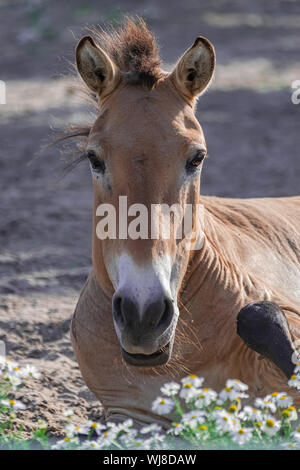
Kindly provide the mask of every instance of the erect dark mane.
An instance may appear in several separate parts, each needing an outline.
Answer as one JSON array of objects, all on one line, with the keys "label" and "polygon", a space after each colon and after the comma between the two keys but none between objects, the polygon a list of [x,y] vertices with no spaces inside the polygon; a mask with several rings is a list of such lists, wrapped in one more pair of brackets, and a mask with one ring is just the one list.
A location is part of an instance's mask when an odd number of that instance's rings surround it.
[{"label": "erect dark mane", "polygon": [[[141,85],[151,90],[155,84],[164,74],[160,69],[161,61],[159,54],[157,42],[148,29],[144,21],[139,18],[135,23],[131,18],[126,18],[124,25],[118,28],[111,28],[108,30],[101,30],[98,28],[91,28],[90,30],[101,48],[108,54],[121,71],[124,81],[129,84]],[[87,139],[92,128],[93,123],[81,125],[68,125],[64,128],[63,132],[59,132],[49,145],[53,145],[61,143],[70,139],[77,141],[77,148],[75,152],[80,156],[71,162],[65,169],[64,173],[72,169],[83,160]],[[99,109],[99,103],[96,95],[81,82],[76,81],[74,85],[74,90],[79,91],[85,102],[91,105],[98,113]]]},{"label": "erect dark mane", "polygon": [[162,74],[160,67],[161,63],[158,46],[155,38],[150,32],[142,19],[138,18],[136,22],[129,18],[127,18],[123,26],[117,28],[111,28],[108,31],[92,28],[91,31],[102,49],[108,54],[120,70],[126,83],[146,86],[151,89]]}]

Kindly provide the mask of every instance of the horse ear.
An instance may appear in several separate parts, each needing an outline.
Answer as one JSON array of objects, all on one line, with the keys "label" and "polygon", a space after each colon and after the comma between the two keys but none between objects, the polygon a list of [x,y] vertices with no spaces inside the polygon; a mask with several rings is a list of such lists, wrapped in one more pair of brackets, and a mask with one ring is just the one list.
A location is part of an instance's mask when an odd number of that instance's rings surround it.
[{"label": "horse ear", "polygon": [[204,92],[208,86],[213,76],[216,61],[216,57],[214,48],[210,41],[203,37],[198,37],[193,44],[183,55],[180,59],[171,75],[174,80],[176,85],[180,92],[190,97],[194,97]]},{"label": "horse ear", "polygon": [[116,66],[104,50],[101,49],[95,42],[91,36],[84,36],[79,42],[76,49],[76,62],[78,71],[82,78],[89,88],[100,96],[112,92],[118,83],[119,76],[119,72]]}]

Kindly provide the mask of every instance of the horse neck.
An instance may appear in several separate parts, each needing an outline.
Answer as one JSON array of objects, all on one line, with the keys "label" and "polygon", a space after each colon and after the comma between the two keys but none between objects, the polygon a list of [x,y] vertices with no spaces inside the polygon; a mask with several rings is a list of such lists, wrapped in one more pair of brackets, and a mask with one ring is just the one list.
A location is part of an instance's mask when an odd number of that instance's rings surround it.
[{"label": "horse neck", "polygon": [[[246,293],[253,288],[252,281],[248,274],[242,270],[240,265],[236,264],[236,254],[234,248],[234,237],[229,228],[224,229],[224,225],[210,213],[206,210],[205,219],[202,235],[204,231],[204,242],[202,248],[193,254],[180,298],[183,305],[189,309],[194,317],[200,315],[205,311],[213,310],[215,314],[223,315],[228,318],[228,310],[233,313],[237,310],[240,305],[245,301]],[[232,248],[230,251],[221,243],[225,236],[232,237]]]}]

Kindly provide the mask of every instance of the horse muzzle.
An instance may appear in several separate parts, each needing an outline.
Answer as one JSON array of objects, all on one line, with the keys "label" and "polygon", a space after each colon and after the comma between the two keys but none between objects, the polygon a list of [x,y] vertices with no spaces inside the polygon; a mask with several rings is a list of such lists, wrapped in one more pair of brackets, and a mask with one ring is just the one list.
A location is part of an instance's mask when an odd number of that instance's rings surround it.
[{"label": "horse muzzle", "polygon": [[176,307],[173,300],[169,296],[161,295],[155,299],[151,298],[141,306],[135,297],[130,297],[125,293],[117,290],[113,297],[112,310],[113,308],[113,318],[116,331],[121,347],[121,353],[124,360],[132,366],[151,367],[165,364],[169,361],[172,350],[173,339],[176,323]]}]

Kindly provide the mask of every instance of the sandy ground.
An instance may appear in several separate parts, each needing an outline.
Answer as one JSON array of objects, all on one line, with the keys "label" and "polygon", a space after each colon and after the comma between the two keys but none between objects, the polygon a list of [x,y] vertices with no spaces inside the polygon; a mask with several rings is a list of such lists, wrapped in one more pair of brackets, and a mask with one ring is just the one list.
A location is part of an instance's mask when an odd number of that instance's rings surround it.
[{"label": "sandy ground", "polygon": [[58,149],[48,149],[39,158],[33,159],[42,144],[49,139],[51,126],[91,119],[87,109],[75,96],[70,79],[64,76],[69,70],[68,60],[72,60],[76,41],[83,33],[85,25],[120,19],[122,12],[143,15],[159,38],[163,58],[169,67],[199,34],[207,36],[216,46],[218,66],[215,80],[209,91],[199,102],[198,116],[205,133],[210,157],[204,170],[202,181],[202,193],[230,197],[287,196],[299,193],[300,162],[298,155],[300,140],[299,123],[300,107],[291,103],[291,82],[300,78],[300,2],[287,0],[240,2],[234,0],[178,1],[166,2],[125,0],[112,6],[111,1],[69,1],[26,1],[0,0],[1,29],[0,79],[7,82],[7,105],[0,105],[0,242],[0,339],[5,341],[10,358],[37,365],[42,374],[41,380],[24,393],[28,409],[23,415],[29,435],[38,418],[47,418],[54,434],[61,433],[61,413],[67,406],[75,409],[75,420],[81,421],[90,417],[101,417],[101,406],[85,386],[73,354],[69,337],[70,319],[80,291],[91,265],[92,190],[87,166],[82,165],[59,182],[63,161]]}]

